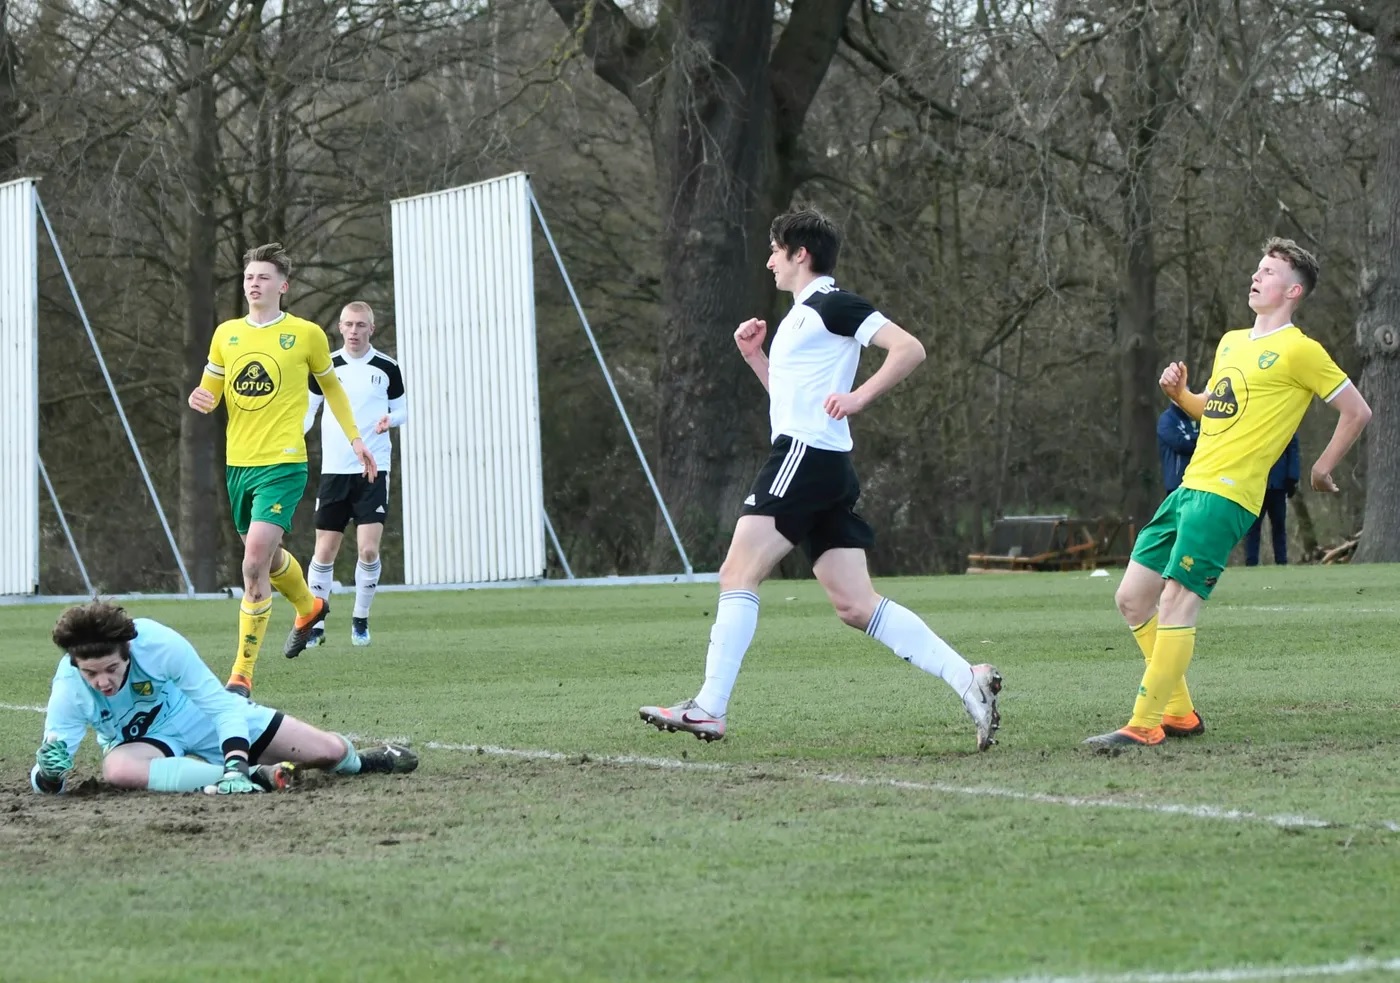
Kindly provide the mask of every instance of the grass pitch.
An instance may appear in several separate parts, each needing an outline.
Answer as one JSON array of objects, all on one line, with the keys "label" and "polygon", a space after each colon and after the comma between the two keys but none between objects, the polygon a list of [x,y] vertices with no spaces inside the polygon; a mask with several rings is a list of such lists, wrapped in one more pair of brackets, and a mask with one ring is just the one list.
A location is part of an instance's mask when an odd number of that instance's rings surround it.
[{"label": "grass pitch", "polygon": [[[290,663],[275,652],[291,613],[279,600],[255,695],[292,715],[363,738],[411,737],[423,756],[416,775],[310,780],[290,793],[228,800],[106,791],[40,798],[26,786],[44,704],[57,653],[47,639],[57,607],[0,607],[0,914],[7,946],[0,978],[8,980],[875,980],[900,982],[1203,973],[1197,980],[1298,978],[1299,967],[1325,967],[1351,981],[1396,980],[1400,954],[1400,670],[1395,650],[1400,568],[1233,568],[1205,610],[1190,679],[1210,732],[1157,750],[1102,757],[1078,742],[1126,722],[1143,663],[1111,600],[1117,580],[1076,574],[883,581],[877,587],[918,612],[972,661],[994,661],[1006,676],[1000,746],[977,756],[970,722],[949,689],[835,620],[814,582],[766,584],[757,635],[736,688],[727,740],[710,745],[643,726],[636,706],[685,698],[698,689],[716,592],[714,585],[380,595],[371,649],[349,647],[347,596],[336,607],[331,644]],[[184,631],[220,675],[232,660],[237,607],[231,602],[129,602],[129,609]],[[90,742],[78,759],[84,776],[98,768]]]}]

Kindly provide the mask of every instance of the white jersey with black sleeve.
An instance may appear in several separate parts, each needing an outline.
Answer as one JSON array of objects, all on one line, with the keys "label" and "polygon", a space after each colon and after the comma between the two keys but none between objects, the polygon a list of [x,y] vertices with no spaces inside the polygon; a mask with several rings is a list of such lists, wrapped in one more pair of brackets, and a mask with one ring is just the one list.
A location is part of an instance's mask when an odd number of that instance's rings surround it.
[{"label": "white jersey with black sleeve", "polygon": [[[332,353],[333,368],[349,399],[356,424],[366,448],[371,452],[380,472],[390,471],[392,444],[389,431],[374,433],[375,423],[388,414],[390,427],[403,426],[408,418],[407,398],[401,372],[397,361],[372,346],[359,358],[349,355],[343,347]],[[359,474],[362,468],[341,428],[330,412],[321,417],[322,474]],[[303,430],[309,430],[325,397],[317,382],[313,376],[309,381],[310,397]]]},{"label": "white jersey with black sleeve", "polygon": [[853,445],[847,420],[832,420],[823,407],[828,394],[849,392],[855,379],[861,348],[869,345],[872,338],[890,320],[860,296],[838,288],[830,276],[821,276],[812,281],[796,296],[793,308],[781,321],[770,346],[768,376],[772,441],[785,434],[814,448],[836,451],[850,451]]}]

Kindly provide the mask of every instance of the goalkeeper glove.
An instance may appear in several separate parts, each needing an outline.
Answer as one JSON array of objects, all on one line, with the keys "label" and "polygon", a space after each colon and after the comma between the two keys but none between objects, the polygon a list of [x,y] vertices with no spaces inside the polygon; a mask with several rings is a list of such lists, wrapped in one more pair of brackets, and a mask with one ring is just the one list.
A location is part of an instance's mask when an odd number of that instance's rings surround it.
[{"label": "goalkeeper glove", "polygon": [[263,791],[261,787],[252,781],[247,760],[237,756],[230,756],[225,759],[223,776],[218,783],[205,788],[205,793],[221,795],[255,793]]},{"label": "goalkeeper glove", "polygon": [[67,775],[73,769],[74,764],[66,742],[51,736],[47,736],[36,753],[37,779],[40,786],[46,791],[56,792],[61,790]]}]

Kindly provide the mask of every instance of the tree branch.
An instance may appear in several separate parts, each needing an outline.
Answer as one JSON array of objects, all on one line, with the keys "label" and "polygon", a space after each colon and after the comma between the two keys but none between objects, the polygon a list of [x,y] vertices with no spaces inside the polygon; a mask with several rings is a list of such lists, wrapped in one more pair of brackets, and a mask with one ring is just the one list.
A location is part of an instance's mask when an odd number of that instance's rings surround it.
[{"label": "tree branch", "polygon": [[1094,286],[1092,280],[1085,277],[1066,275],[1051,283],[1043,283],[1028,295],[1020,299],[983,344],[976,357],[980,360],[986,358],[995,348],[1004,343],[1015,334],[1038,305],[1046,298],[1057,295],[1063,291]]},{"label": "tree branch", "polygon": [[644,90],[647,83],[660,73],[665,63],[653,30],[644,29],[634,24],[613,0],[549,0],[550,4],[591,60],[594,71],[600,78],[628,98],[648,125],[653,117],[653,100]]},{"label": "tree branch", "polygon": [[770,58],[770,75],[777,112],[778,144],[792,144],[800,132],[808,111],[840,43],[847,17],[854,0],[793,0],[791,15]]},{"label": "tree branch", "polygon": [[1118,168],[1087,155],[1081,155],[1052,143],[1046,143],[1022,137],[1005,128],[970,117],[920,91],[890,60],[885,53],[855,37],[848,26],[842,34],[842,41],[854,51],[869,65],[893,80],[906,103],[930,113],[946,121],[1001,137],[1009,142],[1039,152],[1045,152],[1083,167],[1092,166],[1107,174],[1118,174]]},{"label": "tree branch", "polygon": [[1363,33],[1374,36],[1379,28],[1379,19],[1367,9],[1363,9],[1351,3],[1343,2],[1339,0],[1327,0],[1317,6],[1318,10],[1341,14],[1353,28]]},{"label": "tree branch", "polygon": [[[110,391],[104,386],[96,389],[66,391],[58,395],[45,397],[38,402],[41,410],[76,400],[83,400],[110,396]],[[122,394],[151,390],[164,391],[172,395],[178,393],[178,387],[168,381],[154,381],[146,379],[115,386],[116,392]]]}]

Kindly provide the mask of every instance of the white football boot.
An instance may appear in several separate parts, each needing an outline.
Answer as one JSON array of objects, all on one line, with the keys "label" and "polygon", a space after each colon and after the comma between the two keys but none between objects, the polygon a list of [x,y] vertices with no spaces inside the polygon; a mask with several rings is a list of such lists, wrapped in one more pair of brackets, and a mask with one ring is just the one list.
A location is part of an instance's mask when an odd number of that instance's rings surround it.
[{"label": "white football boot", "polygon": [[977,729],[977,751],[984,751],[996,743],[995,735],[1000,725],[1000,716],[998,706],[998,697],[1003,685],[1002,674],[991,664],[980,664],[972,667],[973,682],[963,697],[965,706]]},{"label": "white football boot", "polygon": [[661,730],[671,732],[682,731],[694,734],[696,738],[707,742],[723,739],[726,727],[724,717],[712,717],[692,699],[671,707],[645,706],[639,709],[640,718]]}]

